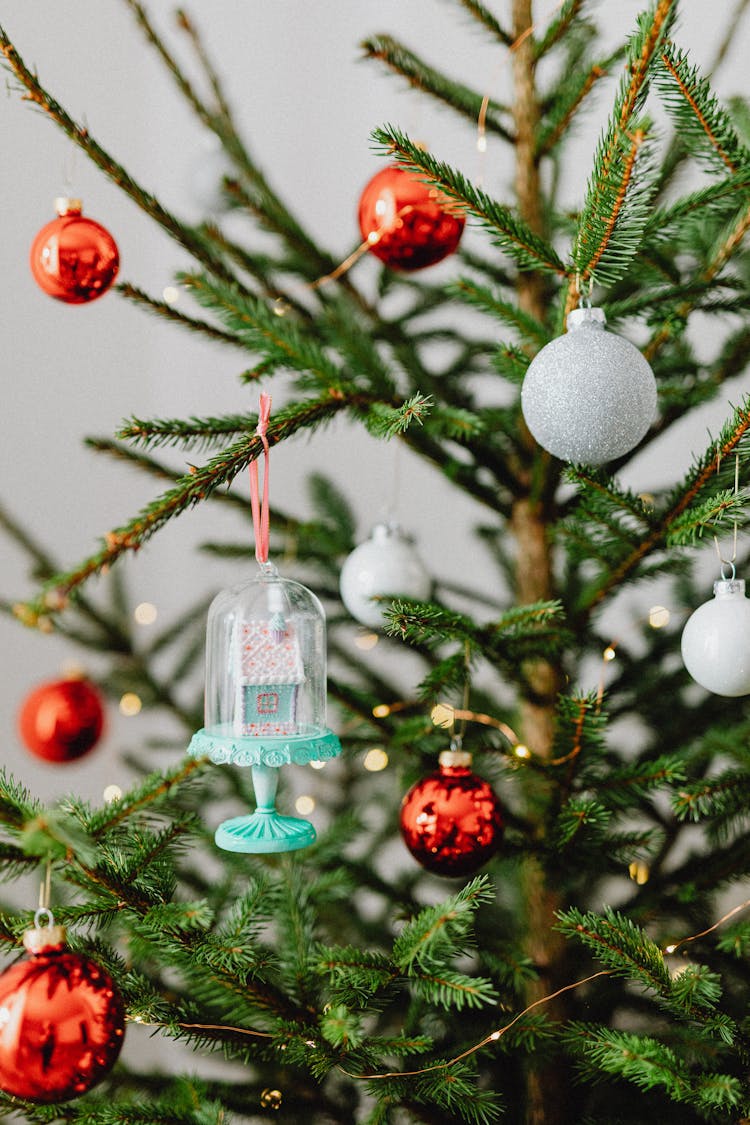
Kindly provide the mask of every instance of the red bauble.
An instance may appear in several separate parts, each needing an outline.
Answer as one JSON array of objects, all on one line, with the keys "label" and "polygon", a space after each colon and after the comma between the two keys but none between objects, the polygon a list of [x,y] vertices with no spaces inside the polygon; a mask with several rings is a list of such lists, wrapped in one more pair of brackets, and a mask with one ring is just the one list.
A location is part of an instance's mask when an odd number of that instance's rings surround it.
[{"label": "red bauble", "polygon": [[28,695],[21,707],[18,718],[19,731],[23,742],[32,753],[48,761],[57,763],[73,761],[90,751],[98,741],[104,727],[104,711],[99,693],[88,681],[81,679],[66,679],[42,684]]},{"label": "red bauble", "polygon": [[[403,799],[400,817],[401,832],[407,847],[416,860],[429,871],[446,876],[463,876],[472,874],[491,858],[502,841],[503,821],[499,802],[491,786],[465,765],[441,763],[440,768],[415,784]],[[469,755],[461,755],[464,761]]]},{"label": "red bauble", "polygon": [[55,1103],[79,1096],[101,1081],[115,1063],[123,1043],[125,1016],[123,1002],[109,974],[88,957],[66,950],[63,930],[54,926],[47,929],[30,931],[24,940],[33,955],[17,962],[0,975],[0,1088],[8,1094],[40,1103]]},{"label": "red bauble", "polygon": [[56,201],[58,217],[42,228],[33,241],[30,253],[30,264],[33,277],[46,294],[67,303],[87,303],[102,295],[111,285],[117,274],[119,266],[119,253],[115,241],[106,229],[98,223],[82,216],[81,201],[62,198]]},{"label": "red bauble", "polygon": [[363,239],[368,242],[370,251],[388,266],[397,269],[413,271],[439,262],[456,249],[465,224],[465,217],[450,200],[437,189],[426,184],[414,173],[393,165],[383,169],[370,180],[362,194],[359,206],[359,223]]}]

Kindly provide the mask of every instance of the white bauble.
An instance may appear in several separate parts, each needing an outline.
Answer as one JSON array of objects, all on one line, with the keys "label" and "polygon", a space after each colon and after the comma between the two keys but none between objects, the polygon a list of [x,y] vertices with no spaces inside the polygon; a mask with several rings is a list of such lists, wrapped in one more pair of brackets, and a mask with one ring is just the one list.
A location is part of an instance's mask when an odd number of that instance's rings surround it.
[{"label": "white bauble", "polygon": [[736,697],[750,693],[750,599],[745,597],[745,580],[724,579],[714,583],[714,599],[697,608],[689,618],[683,630],[681,645],[683,661],[689,673],[701,686],[718,695]]},{"label": "white bauble", "polygon": [[655,417],[657,400],[656,382],[650,366],[637,348],[625,338],[607,330],[604,311],[600,308],[578,308],[567,317],[567,333],[544,346],[532,361],[526,373],[522,390],[522,410],[528,428],[539,444],[561,460],[578,463],[601,464],[626,454],[641,441]]},{"label": "white bauble", "polygon": [[224,193],[222,185],[225,178],[237,179],[237,169],[221,146],[218,144],[203,148],[193,160],[188,175],[187,187],[190,199],[203,216],[216,216],[226,213],[230,208],[229,201]]},{"label": "white bauble", "polygon": [[411,542],[395,525],[380,524],[375,526],[370,538],[354,549],[344,562],[340,576],[340,590],[343,603],[351,615],[362,624],[374,629],[383,627],[387,603],[372,601],[377,596],[393,597],[401,596],[417,600],[426,599],[430,594],[431,580]]}]

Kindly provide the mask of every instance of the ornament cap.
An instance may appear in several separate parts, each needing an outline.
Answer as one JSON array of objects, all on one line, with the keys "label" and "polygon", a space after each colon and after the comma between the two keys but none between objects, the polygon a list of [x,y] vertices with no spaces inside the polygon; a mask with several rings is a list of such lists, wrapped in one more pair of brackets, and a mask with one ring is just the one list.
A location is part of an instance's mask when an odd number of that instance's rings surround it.
[{"label": "ornament cap", "polygon": [[439,756],[439,766],[446,768],[469,768],[472,764],[472,755],[469,751],[454,749],[449,749],[441,752]]},{"label": "ornament cap", "polygon": [[67,215],[80,215],[83,209],[82,200],[78,198],[64,196],[60,196],[55,198],[54,204],[56,212],[60,217]]},{"label": "ornament cap", "polygon": [[606,316],[604,311],[601,307],[583,306],[572,310],[568,315],[566,323],[569,331],[581,328],[589,328],[602,329],[606,327]]},{"label": "ornament cap", "polygon": [[713,587],[714,597],[722,599],[739,596],[745,597],[745,580],[733,578],[731,579],[723,579],[715,581]]},{"label": "ornament cap", "polygon": [[37,926],[24,932],[22,939],[24,947],[30,954],[35,955],[62,949],[65,945],[66,939],[66,930],[64,926],[53,924],[45,926]]},{"label": "ornament cap", "polygon": [[383,542],[390,538],[396,538],[403,539],[407,538],[401,529],[397,522],[385,521],[374,525],[371,534],[371,538],[377,542]]}]

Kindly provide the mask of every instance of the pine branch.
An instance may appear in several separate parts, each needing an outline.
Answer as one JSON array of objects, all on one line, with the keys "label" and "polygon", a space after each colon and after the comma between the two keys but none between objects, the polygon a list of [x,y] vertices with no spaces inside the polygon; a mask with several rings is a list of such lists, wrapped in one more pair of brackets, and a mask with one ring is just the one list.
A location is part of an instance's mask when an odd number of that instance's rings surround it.
[{"label": "pine branch", "polygon": [[691,152],[718,171],[736,173],[743,167],[747,168],[750,152],[741,142],[729,116],[712,93],[708,79],[701,76],[698,68],[690,65],[686,53],[668,43],[660,54],[660,66],[656,71],[656,84],[673,119],[676,128],[690,146]]},{"label": "pine branch", "polygon": [[401,971],[408,972],[413,965],[428,970],[460,952],[469,935],[475,913],[482,904],[492,900],[493,894],[486,876],[478,876],[471,880],[461,891],[438,904],[425,908],[406,925],[394,942],[392,958]]},{"label": "pine branch", "polygon": [[121,283],[116,286],[116,290],[126,299],[167,321],[171,321],[191,331],[232,345],[236,347],[244,347],[243,343],[232,334],[224,331],[205,321],[196,319],[178,311],[172,306],[163,301],[159,301],[130,283]]},{"label": "pine branch", "polygon": [[188,36],[196,56],[209,83],[220,117],[227,121],[231,120],[232,116],[229,104],[224,94],[221,79],[208,54],[195,24],[184,9],[176,9],[175,16],[178,27]]},{"label": "pine branch", "polygon": [[117,438],[150,448],[179,446],[183,450],[205,449],[225,441],[229,437],[236,438],[251,433],[257,425],[257,414],[243,414],[219,417],[145,420],[133,417],[122,423],[116,434]]},{"label": "pine branch", "polygon": [[223,261],[214,255],[208,245],[193,228],[183,224],[160,204],[156,197],[142,188],[112,156],[91,136],[87,128],[77,123],[66,111],[42,86],[35,74],[31,72],[15,49],[5,30],[0,26],[0,50],[9,69],[26,92],[23,96],[39,108],[58,125],[75,144],[147,214],[178,243],[217,277],[239,284]]},{"label": "pine branch", "polygon": [[[707,262],[697,272],[697,278],[704,282],[711,282],[738,251],[750,226],[750,206],[743,191],[740,197],[740,208],[727,229],[722,233]],[[680,305],[673,315],[668,317],[663,325],[655,331],[647,344],[642,350],[645,358],[652,363],[663,347],[672,340],[675,330],[674,323],[685,323],[696,302],[688,299]]]},{"label": "pine branch", "polygon": [[[635,251],[634,242],[639,239],[646,221],[644,204],[656,185],[639,184],[633,177],[636,157],[646,135],[645,124],[637,126],[634,119],[646,97],[651,69],[675,18],[677,0],[655,0],[650,10],[641,15],[637,31],[628,42],[626,73],[620,85],[611,117],[598,146],[594,171],[579,227],[580,235],[573,254],[578,270],[570,277],[564,309],[565,316],[579,300],[581,282],[590,279],[593,264],[600,263],[616,229],[616,218],[622,210],[632,223],[630,230],[625,223],[626,236],[621,250],[615,242],[615,259],[610,266],[617,275],[618,250],[628,262]],[[604,209],[599,216],[593,207],[593,200],[601,193]],[[590,254],[581,252],[587,238],[590,244]],[[631,182],[644,190],[627,192]],[[624,205],[632,203],[632,216]],[[590,230],[588,223],[597,230]]]},{"label": "pine branch", "polygon": [[679,820],[697,822],[711,818],[719,818],[723,820],[737,816],[744,818],[748,816],[750,789],[750,777],[745,769],[734,769],[724,771],[718,776],[685,783],[672,795],[672,809]]},{"label": "pine branch", "polygon": [[[19,604],[18,616],[24,623],[39,626],[40,619],[49,621],[51,615],[64,609],[68,599],[86,580],[99,573],[129,551],[135,551],[171,519],[210,496],[222,485],[229,482],[263,451],[261,441],[254,434],[243,439],[216,456],[202,468],[179,478],[175,486],[144,508],[137,516],[108,534],[101,549],[68,572],[56,575],[46,582],[36,599]],[[346,400],[336,392],[327,394],[318,399],[294,404],[277,412],[268,429],[269,445],[284,440],[301,429],[322,424],[347,406]],[[49,606],[49,594],[55,594],[56,606]]]},{"label": "pine branch", "polygon": [[575,770],[592,759],[597,759],[601,756],[603,745],[603,733],[606,721],[596,694],[585,694],[575,691],[568,695],[559,694],[556,705],[554,736],[549,759],[542,764],[545,769],[556,769],[565,765],[565,783],[563,793],[571,787]]},{"label": "pine branch", "polygon": [[645,128],[635,126],[625,134],[616,125],[612,132],[603,138],[595,160],[595,169],[580,218],[573,260],[582,283],[593,278],[602,283],[614,283],[625,273],[638,250],[650,213],[650,203],[656,187],[651,165],[648,139]]},{"label": "pine branch", "polygon": [[[217,74],[202,43],[194,22],[182,11],[177,14],[179,26],[189,35],[216,99],[216,110],[210,110],[200,98],[149,19],[143,6],[134,0],[124,0],[133,11],[148,40],[157,51],[179,89],[202,123],[214,133],[246,182],[226,185],[238,204],[251,210],[265,227],[280,236],[288,247],[298,253],[306,261],[309,277],[316,278],[332,271],[338,263],[319,249],[268,182],[251,157],[235,125],[230,108],[221,90]],[[344,278],[342,285],[358,303],[363,301],[348,279]],[[217,274],[229,281],[230,275]]]},{"label": "pine branch", "polygon": [[263,301],[241,291],[238,287],[217,282],[205,275],[181,275],[180,279],[199,303],[213,311],[240,340],[245,347],[257,351],[264,356],[267,371],[282,367],[300,372],[324,388],[341,388],[344,383],[342,372],[328,357],[322,347],[287,316],[280,317]]},{"label": "pine branch", "polygon": [[720,532],[731,520],[734,526],[742,527],[746,521],[744,513],[750,494],[739,492],[735,494],[733,489],[721,490],[693,504],[672,523],[665,541],[669,547],[693,545],[708,532],[715,533]]},{"label": "pine branch", "polygon": [[655,0],[650,10],[639,17],[638,29],[628,42],[628,65],[617,100],[620,106],[620,125],[623,130],[629,127],[629,122],[645,98],[647,92],[650,73],[659,56],[660,49],[670,33],[677,14],[677,0]]},{"label": "pine branch", "polygon": [[695,466],[684,485],[668,500],[668,505],[657,518],[652,530],[645,535],[642,540],[606,577],[584,600],[584,609],[588,613],[633,573],[651,553],[665,545],[668,534],[671,528],[719,472],[722,465],[726,466],[726,459],[736,452],[743,458],[747,453],[747,443],[745,435],[750,427],[750,399],[736,410],[733,417],[724,428],[716,443],[712,444]]},{"label": "pine branch", "polygon": [[[361,47],[366,58],[380,60],[395,73],[405,78],[413,88],[423,91],[452,108],[473,123],[477,122],[483,103],[483,97],[464,85],[448,79],[426,63],[413,52],[388,35],[378,35],[363,41]],[[509,112],[508,107],[489,100],[486,107],[484,119],[487,130],[510,141],[513,137],[506,122]]]},{"label": "pine branch", "polygon": [[[122,0],[134,16],[146,39],[157,52],[165,68],[175,82],[185,100],[190,106],[203,124],[210,128],[214,127],[216,112],[209,109],[205,103],[197,94],[194,87],[161,37],[150,20],[144,7],[138,0]],[[187,32],[192,26],[181,12],[178,16],[178,23]],[[221,99],[217,99],[218,112],[226,112],[226,103]],[[206,61],[205,55],[200,52],[201,61]],[[197,43],[197,36],[192,40]],[[215,86],[214,93],[219,92]]]},{"label": "pine branch", "polygon": [[708,1110],[719,1109],[725,1112],[742,1105],[741,1087],[737,1079],[728,1075],[693,1075],[685,1069],[684,1061],[672,1050],[651,1037],[636,1035],[632,1033],[598,1028],[576,1023],[572,1025],[566,1037],[570,1048],[583,1056],[594,1069],[627,1079],[643,1089],[663,1088],[675,1102],[697,1106]]},{"label": "pine branch", "polygon": [[549,342],[550,335],[546,327],[534,317],[514,304],[500,297],[496,291],[482,285],[467,277],[461,277],[449,286],[449,291],[468,304],[494,316],[503,323],[517,331],[524,342],[540,348]]},{"label": "pine branch", "polygon": [[512,214],[510,210],[473,186],[459,171],[436,159],[413,143],[402,133],[390,125],[373,131],[373,139],[395,158],[400,165],[416,172],[423,172],[425,181],[441,188],[448,197],[460,204],[484,226],[498,246],[512,258],[521,269],[533,269],[559,276],[566,276],[565,267],[550,244],[538,236],[520,219]]},{"label": "pine branch", "polygon": [[553,106],[545,115],[544,126],[539,133],[536,152],[538,159],[548,155],[563,138],[584,101],[599,80],[607,75],[612,60],[608,60],[603,64],[593,64],[585,74],[574,72],[557,92]]},{"label": "pine branch", "polygon": [[684,230],[684,221],[694,215],[699,217],[716,210],[723,204],[723,209],[731,209],[731,214],[736,214],[738,198],[746,197],[750,186],[750,171],[744,165],[740,170],[716,182],[700,188],[672,202],[668,205],[654,210],[645,229],[645,238],[650,239],[669,238]]},{"label": "pine branch", "polygon": [[670,979],[660,949],[631,920],[607,907],[602,915],[582,912],[574,907],[559,914],[559,929],[567,937],[576,937],[606,966],[610,973],[638,980],[648,989],[659,994],[669,993]]},{"label": "pine branch", "polygon": [[[176,483],[184,480],[184,474],[163,463],[107,438],[87,438],[84,443],[97,453],[102,453],[147,473],[155,478]],[[232,491],[211,492],[211,498],[214,502],[230,505],[242,510],[246,515],[248,511],[248,502]],[[147,427],[152,423],[139,421],[138,425]],[[190,465],[190,472],[198,471]],[[127,428],[122,432],[128,437]],[[75,596],[80,599],[80,593]]]},{"label": "pine branch", "polygon": [[423,424],[424,420],[429,416],[432,408],[432,401],[430,397],[418,394],[413,396],[398,407],[393,407],[385,403],[374,403],[363,419],[367,428],[374,436],[388,439],[405,433],[413,423]]},{"label": "pine branch", "polygon": [[486,6],[475,0],[456,0],[463,8],[501,43],[506,46],[512,46],[512,35],[501,26],[499,22]]},{"label": "pine branch", "polygon": [[542,58],[553,47],[565,37],[574,23],[580,19],[585,10],[587,0],[563,0],[543,34],[534,41],[534,56],[537,60]]},{"label": "pine branch", "polygon": [[595,792],[598,800],[608,807],[614,809],[634,808],[653,792],[663,789],[673,792],[675,784],[681,787],[686,777],[686,769],[683,757],[673,754],[664,754],[648,760],[613,767],[611,762],[603,760],[601,756],[595,761],[584,761],[578,779],[578,784],[586,791]]}]

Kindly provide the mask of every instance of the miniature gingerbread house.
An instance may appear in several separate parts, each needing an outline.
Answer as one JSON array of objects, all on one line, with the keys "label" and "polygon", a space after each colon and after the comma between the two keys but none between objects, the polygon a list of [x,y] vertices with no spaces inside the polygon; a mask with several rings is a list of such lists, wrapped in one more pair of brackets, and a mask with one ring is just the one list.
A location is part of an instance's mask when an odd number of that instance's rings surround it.
[{"label": "miniature gingerbread house", "polygon": [[239,672],[237,679],[238,695],[235,712],[235,733],[246,737],[297,735],[297,699],[300,684],[304,682],[304,668],[298,639],[292,624],[272,618],[258,621],[246,621],[239,624],[236,636],[238,650]]}]

